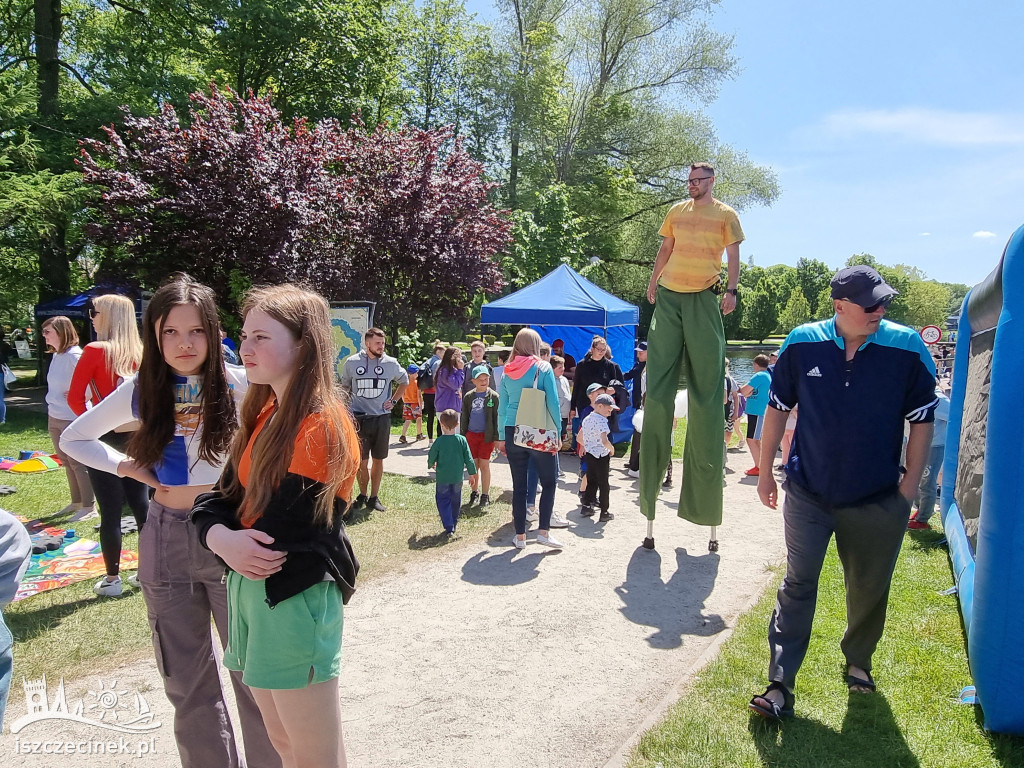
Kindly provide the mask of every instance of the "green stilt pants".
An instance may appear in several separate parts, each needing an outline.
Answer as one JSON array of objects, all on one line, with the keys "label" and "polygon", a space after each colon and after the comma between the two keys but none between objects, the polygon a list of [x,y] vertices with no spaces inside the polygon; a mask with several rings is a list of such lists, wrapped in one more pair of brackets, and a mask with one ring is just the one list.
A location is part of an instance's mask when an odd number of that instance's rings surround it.
[{"label": "green stilt pants", "polygon": [[709,290],[693,293],[680,293],[658,286],[655,310],[648,337],[647,383],[643,429],[641,437],[640,490],[641,511],[649,519],[654,519],[663,476],[671,455],[670,438],[681,363],[685,360],[688,385],[688,423],[683,458],[683,468],[678,515],[696,524],[714,526],[722,523],[724,458],[723,445],[724,360],[725,338],[718,296]]}]

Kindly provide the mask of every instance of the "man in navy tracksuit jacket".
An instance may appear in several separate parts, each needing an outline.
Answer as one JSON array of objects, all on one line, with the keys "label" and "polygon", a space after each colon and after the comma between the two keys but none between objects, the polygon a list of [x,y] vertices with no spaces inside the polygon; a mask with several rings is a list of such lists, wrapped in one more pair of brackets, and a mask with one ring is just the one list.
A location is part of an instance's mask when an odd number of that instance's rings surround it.
[{"label": "man in navy tracksuit jacket", "polygon": [[[835,317],[801,326],[787,336],[775,368],[763,431],[758,494],[765,505],[775,509],[778,494],[772,463],[785,429],[788,412],[799,403],[800,417],[787,466],[783,514],[787,552],[787,570],[769,626],[769,690],[750,701],[751,710],[772,720],[792,714],[794,681],[809,644],[820,572],[830,539],[835,533],[847,590],[847,629],[841,644],[847,667],[847,684],[854,693],[874,691],[870,660],[883,631],[890,583],[916,492],[929,452],[933,427],[935,368],[927,348],[913,329],[882,319],[895,292],[872,267],[861,265],[840,270],[831,282]],[[900,459],[905,421],[910,423],[905,472],[901,477]]]}]

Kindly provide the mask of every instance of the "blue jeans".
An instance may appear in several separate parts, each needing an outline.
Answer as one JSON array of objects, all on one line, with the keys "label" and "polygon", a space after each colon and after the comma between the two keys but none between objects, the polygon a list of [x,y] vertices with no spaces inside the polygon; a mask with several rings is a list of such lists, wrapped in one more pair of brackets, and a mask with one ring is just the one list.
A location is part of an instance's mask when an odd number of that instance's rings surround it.
[{"label": "blue jeans", "polygon": [[12,677],[13,659],[12,652],[13,638],[4,621],[2,612],[0,612],[0,729],[2,729],[5,711]]},{"label": "blue jeans", "polygon": [[540,483],[541,489],[539,512],[539,530],[549,530],[556,486],[556,455],[514,445],[514,427],[506,427],[505,439],[506,453],[511,470],[513,485],[513,511],[515,530],[517,534],[526,534],[526,511],[529,486],[528,477],[530,464],[534,467]]},{"label": "blue jeans", "polygon": [[917,514],[915,519],[920,522],[926,522],[934,514],[937,497],[937,487],[938,474],[941,469],[944,456],[944,445],[931,446],[928,462],[921,477],[917,497]]},{"label": "blue jeans", "polygon": [[442,524],[446,532],[450,533],[454,532],[458,522],[461,504],[462,482],[457,483],[436,483],[435,498]]},{"label": "blue jeans", "polygon": [[0,423],[4,422],[6,418],[6,412],[7,408],[5,400],[7,390],[6,385],[2,380],[0,380]]},{"label": "blue jeans", "polygon": [[539,479],[536,467],[531,456],[528,461],[527,468],[527,491],[526,504],[528,508],[535,508],[538,489],[539,487]]}]

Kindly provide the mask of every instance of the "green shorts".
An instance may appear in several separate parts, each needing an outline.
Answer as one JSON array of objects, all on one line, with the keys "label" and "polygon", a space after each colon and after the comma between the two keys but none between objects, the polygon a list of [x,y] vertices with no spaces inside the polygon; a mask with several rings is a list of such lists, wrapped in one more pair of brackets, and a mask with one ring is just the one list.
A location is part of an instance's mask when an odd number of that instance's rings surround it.
[{"label": "green shorts", "polygon": [[340,676],[343,618],[343,607],[341,591],[334,581],[323,581],[278,604],[272,610],[266,603],[265,582],[248,579],[230,570],[227,581],[229,625],[228,646],[224,653],[224,664],[229,670],[242,672],[243,683],[251,687],[265,689],[302,689],[313,683],[320,683]]}]

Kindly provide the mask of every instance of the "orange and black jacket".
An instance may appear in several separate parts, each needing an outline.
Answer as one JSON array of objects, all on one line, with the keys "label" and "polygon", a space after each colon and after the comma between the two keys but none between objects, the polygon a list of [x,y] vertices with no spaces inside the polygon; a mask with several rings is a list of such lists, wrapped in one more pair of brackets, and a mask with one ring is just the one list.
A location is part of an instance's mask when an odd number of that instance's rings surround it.
[{"label": "orange and black jacket", "polygon": [[[325,490],[327,461],[323,425],[316,413],[305,419],[299,430],[288,471],[276,490],[262,515],[249,525],[243,525],[237,505],[225,497],[219,489],[228,486],[233,470],[229,462],[215,490],[197,497],[190,517],[205,548],[208,530],[218,523],[235,531],[247,527],[268,533],[274,540],[270,549],[289,552],[282,569],[265,580],[266,602],[272,607],[322,581],[329,572],[340,588],[346,605],[354,590],[359,566],[342,520],[355,478],[348,478],[335,499],[331,527],[326,528],[313,522],[317,499]],[[239,464],[239,474],[243,487],[247,485],[253,444],[275,407],[272,399],[261,413]],[[354,428],[347,423],[344,438],[346,449],[358,456],[359,446]]]}]

